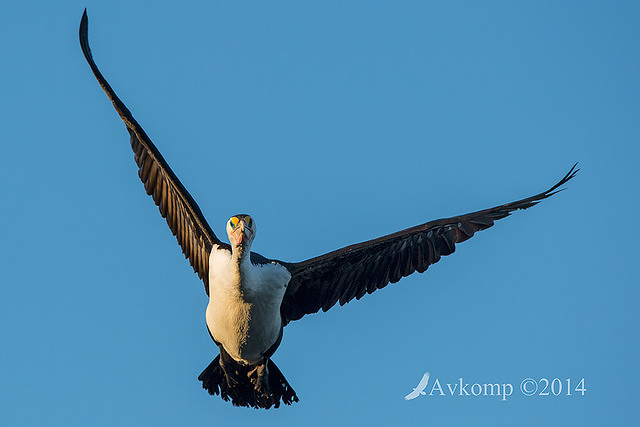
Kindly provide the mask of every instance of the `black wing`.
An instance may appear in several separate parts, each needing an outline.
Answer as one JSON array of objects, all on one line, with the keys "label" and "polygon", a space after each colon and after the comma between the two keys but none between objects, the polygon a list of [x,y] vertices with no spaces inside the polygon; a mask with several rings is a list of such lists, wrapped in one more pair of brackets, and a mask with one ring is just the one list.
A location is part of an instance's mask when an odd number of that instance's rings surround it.
[{"label": "black wing", "polygon": [[199,277],[204,281],[205,289],[208,295],[208,269],[209,253],[214,245],[228,246],[220,241],[215,235],[209,226],[195,201],[183,186],[155,146],[142,128],[133,117],[130,111],[118,97],[102,75],[94,62],[88,42],[88,17],[85,9],[82,18],[79,31],[80,44],[84,55],[100,85],[112,102],[116,110],[125,124],[130,135],[130,142],[134,153],[134,157],[139,169],[138,174],[144,185],[147,194],[151,195],[161,214],[165,218],[172,232],[175,236],[184,254]]},{"label": "black wing", "polygon": [[558,183],[543,193],[524,199],[492,208],[456,217],[436,220],[369,241],[353,245],[298,263],[282,263],[291,271],[292,276],[281,306],[281,312],[285,324],[293,320],[297,320],[320,309],[327,311],[339,301],[341,306],[355,298],[359,299],[366,293],[371,293],[386,286],[389,282],[394,283],[416,271],[423,273],[430,265],[439,261],[441,256],[449,255],[455,251],[455,244],[466,240],[473,236],[475,232],[491,227],[494,221],[508,216],[512,211],[528,208],[558,192],[558,188],[570,180],[578,172],[577,163]]}]

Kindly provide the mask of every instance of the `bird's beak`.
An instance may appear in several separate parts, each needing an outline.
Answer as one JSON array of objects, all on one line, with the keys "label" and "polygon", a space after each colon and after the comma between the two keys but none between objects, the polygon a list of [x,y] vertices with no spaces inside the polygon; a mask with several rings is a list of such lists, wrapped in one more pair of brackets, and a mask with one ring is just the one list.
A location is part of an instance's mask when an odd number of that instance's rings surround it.
[{"label": "bird's beak", "polygon": [[245,223],[242,219],[237,226],[233,231],[231,235],[235,241],[236,246],[240,246],[245,239],[249,238],[251,231],[250,229],[246,227]]}]

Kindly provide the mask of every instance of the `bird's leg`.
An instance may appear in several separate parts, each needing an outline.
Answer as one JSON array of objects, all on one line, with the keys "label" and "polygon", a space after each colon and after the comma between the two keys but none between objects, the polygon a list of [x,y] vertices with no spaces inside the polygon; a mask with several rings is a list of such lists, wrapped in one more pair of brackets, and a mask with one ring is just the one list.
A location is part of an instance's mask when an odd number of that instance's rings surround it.
[{"label": "bird's leg", "polygon": [[268,358],[261,363],[252,368],[248,373],[250,380],[253,385],[255,390],[265,396],[269,396],[270,392],[268,372],[267,363],[268,365]]},{"label": "bird's leg", "polygon": [[220,358],[220,365],[225,375],[228,384],[230,388],[231,387],[239,382],[240,373],[235,367],[239,365],[225,352],[227,351],[221,351]]}]

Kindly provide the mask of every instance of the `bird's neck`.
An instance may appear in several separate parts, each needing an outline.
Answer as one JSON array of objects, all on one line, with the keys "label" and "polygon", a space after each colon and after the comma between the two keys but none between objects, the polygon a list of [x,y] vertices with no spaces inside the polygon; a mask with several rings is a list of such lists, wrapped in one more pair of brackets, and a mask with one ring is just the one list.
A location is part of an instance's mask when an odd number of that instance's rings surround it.
[{"label": "bird's neck", "polygon": [[250,252],[248,248],[242,246],[240,247],[233,247],[232,252],[231,263],[232,273],[236,278],[233,282],[240,292],[243,293],[250,290],[251,277],[251,271]]},{"label": "bird's neck", "polygon": [[247,267],[250,262],[250,252],[249,248],[243,245],[244,246],[234,246],[232,249],[232,262],[241,272],[244,267]]}]

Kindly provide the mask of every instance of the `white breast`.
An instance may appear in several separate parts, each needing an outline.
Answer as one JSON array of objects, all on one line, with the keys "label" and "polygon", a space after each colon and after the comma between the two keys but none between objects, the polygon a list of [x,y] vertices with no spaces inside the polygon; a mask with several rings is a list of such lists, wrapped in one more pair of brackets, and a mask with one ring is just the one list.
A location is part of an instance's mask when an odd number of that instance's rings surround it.
[{"label": "white breast", "polygon": [[214,249],[211,253],[209,263],[209,293],[210,299],[206,312],[206,320],[209,330],[216,341],[222,344],[227,352],[236,360],[251,364],[261,361],[263,353],[273,345],[279,336],[281,325],[280,305],[291,276],[286,268],[276,263],[261,265],[251,264],[248,260],[240,265],[239,269],[228,250]]}]

